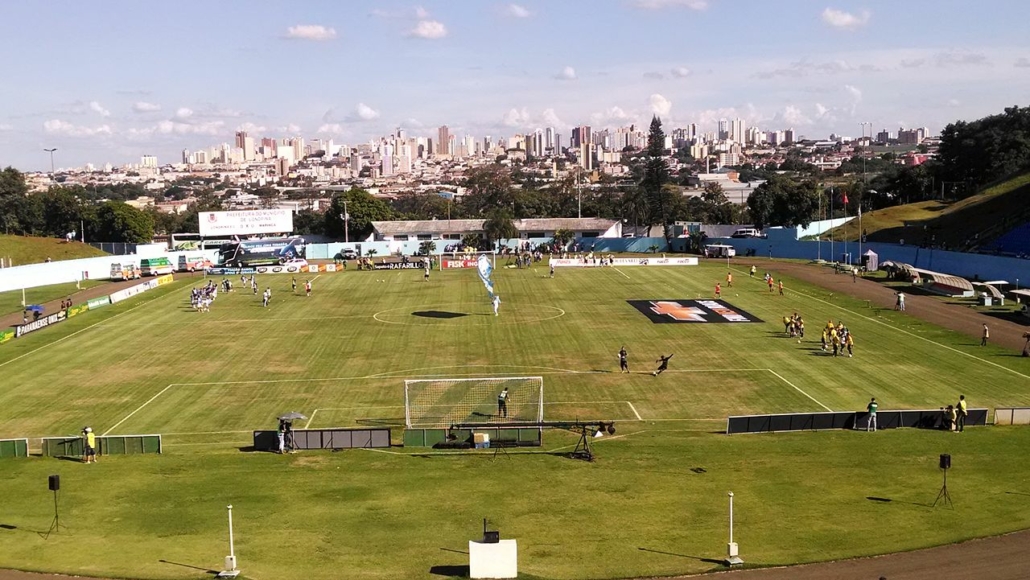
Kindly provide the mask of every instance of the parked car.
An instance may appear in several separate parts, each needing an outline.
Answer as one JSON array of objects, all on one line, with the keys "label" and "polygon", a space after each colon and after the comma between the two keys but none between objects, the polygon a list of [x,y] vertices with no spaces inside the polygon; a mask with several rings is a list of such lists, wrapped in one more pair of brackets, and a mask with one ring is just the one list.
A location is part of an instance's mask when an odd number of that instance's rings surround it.
[{"label": "parked car", "polygon": [[359,257],[357,253],[354,249],[347,248],[338,253],[339,259],[348,260],[353,260]]}]

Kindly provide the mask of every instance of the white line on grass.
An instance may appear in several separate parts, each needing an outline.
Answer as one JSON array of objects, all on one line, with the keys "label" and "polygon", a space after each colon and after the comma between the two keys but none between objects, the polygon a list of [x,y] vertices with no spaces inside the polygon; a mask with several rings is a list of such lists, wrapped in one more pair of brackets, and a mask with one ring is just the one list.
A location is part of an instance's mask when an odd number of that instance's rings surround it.
[{"label": "white line on grass", "polygon": [[625,402],[630,408],[636,417],[638,421],[643,421],[643,419],[634,406],[631,401],[625,401]]},{"label": "white line on grass", "polygon": [[[795,289],[790,290],[800,296],[810,299],[838,309],[853,315],[881,325],[937,346],[993,366],[1026,379],[1030,379],[1030,375],[1024,374],[999,364],[949,346],[940,343],[928,338],[924,337],[888,323],[859,313],[840,305],[829,302]],[[747,273],[747,271],[734,268],[737,272]]]},{"label": "white line on grass", "polygon": [[174,384],[170,384],[149,399],[110,428],[103,433],[102,436],[106,436],[112,431],[123,423],[163,394],[173,386],[175,386]]},{"label": "white line on grass", "polygon": [[616,267],[612,267],[612,269],[619,273],[628,279],[633,279],[627,275]]},{"label": "white line on grass", "polygon": [[109,321],[129,313],[136,309],[155,301],[175,294],[175,292],[170,292],[164,295],[156,297],[141,303],[121,313],[115,315],[102,321],[97,322],[54,341],[41,346],[28,352],[6,361],[0,363],[0,367],[5,366],[22,358],[26,357],[52,345],[57,344],[75,336],[92,328],[103,325]]},{"label": "white line on grass", "polygon": [[797,391],[828,411],[832,412],[832,409],[823,404],[803,390],[798,387],[786,379],[776,372],[771,369],[766,369],[766,370]]},{"label": "white line on grass", "polygon": [[305,425],[304,429],[308,429],[310,426],[319,409],[315,409],[312,413],[310,417]]}]

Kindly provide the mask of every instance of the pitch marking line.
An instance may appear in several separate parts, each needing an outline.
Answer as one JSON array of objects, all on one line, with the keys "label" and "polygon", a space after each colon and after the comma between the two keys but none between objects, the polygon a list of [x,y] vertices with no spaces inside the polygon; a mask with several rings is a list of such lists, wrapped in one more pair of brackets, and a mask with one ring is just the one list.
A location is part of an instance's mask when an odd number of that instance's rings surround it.
[{"label": "pitch marking line", "polygon": [[[863,319],[876,323],[947,350],[960,354],[1006,371],[1026,379],[1030,379],[1030,375],[1024,374],[1004,366],[977,356],[940,343],[888,323],[859,313],[840,305],[834,304],[798,290],[792,289],[791,291],[801,296],[824,304],[843,311]],[[747,273],[747,271],[734,268],[737,272]]]},{"label": "pitch marking line", "polygon": [[54,341],[41,346],[28,352],[6,361],[0,363],[0,367],[2,367],[35,353],[50,346],[57,344],[95,327],[103,325],[113,320],[131,312],[138,308],[169,296],[175,295],[175,292],[168,292],[167,294],[150,299],[130,308],[123,312],[115,315],[102,321],[97,322]]},{"label": "pitch marking line", "polygon": [[102,436],[106,436],[112,431],[134,415],[170,389],[175,384],[170,384],[145,402],[114,425],[103,433]]},{"label": "pitch marking line", "polygon": [[636,417],[638,421],[643,421],[642,417],[636,409],[634,405],[629,401],[625,401],[626,403],[630,408]]},{"label": "pitch marking line", "polygon": [[823,404],[819,401],[810,395],[806,392],[795,385],[776,372],[771,369],[766,369],[766,370],[797,391],[828,411],[832,413],[832,409]]},{"label": "pitch marking line", "polygon": [[627,275],[616,267],[613,266],[612,269],[619,273],[623,276],[628,279],[633,279]]}]

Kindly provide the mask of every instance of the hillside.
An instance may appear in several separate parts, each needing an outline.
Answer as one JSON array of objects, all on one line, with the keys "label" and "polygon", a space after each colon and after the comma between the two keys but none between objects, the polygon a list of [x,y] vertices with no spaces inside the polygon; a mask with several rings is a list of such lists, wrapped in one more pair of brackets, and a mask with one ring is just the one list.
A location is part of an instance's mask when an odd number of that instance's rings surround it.
[{"label": "hillside", "polygon": [[[987,187],[977,194],[957,202],[926,201],[892,207],[865,213],[862,218],[862,227],[866,232],[868,241],[897,243],[902,240],[907,244],[942,244],[949,249],[968,250],[979,248],[1030,219],[1030,171]],[[832,233],[834,239],[858,240],[860,232],[857,220],[822,235],[827,240]]]},{"label": "hillside", "polygon": [[55,261],[108,255],[104,252],[80,242],[74,242],[68,243],[61,239],[7,235],[0,234],[0,255],[6,264],[8,260],[12,260],[14,265],[21,265],[44,262],[48,257]]}]

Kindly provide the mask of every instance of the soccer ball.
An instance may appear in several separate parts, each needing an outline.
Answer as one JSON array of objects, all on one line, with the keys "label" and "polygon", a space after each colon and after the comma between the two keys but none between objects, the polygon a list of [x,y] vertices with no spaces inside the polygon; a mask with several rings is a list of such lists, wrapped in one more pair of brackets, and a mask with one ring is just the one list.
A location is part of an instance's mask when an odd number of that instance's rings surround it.
[{"label": "soccer ball", "polygon": [[800,339],[796,342],[799,344],[802,342]]},{"label": "soccer ball", "polygon": [[656,371],[652,373],[653,374],[651,375],[656,377],[657,376],[657,372]]}]

